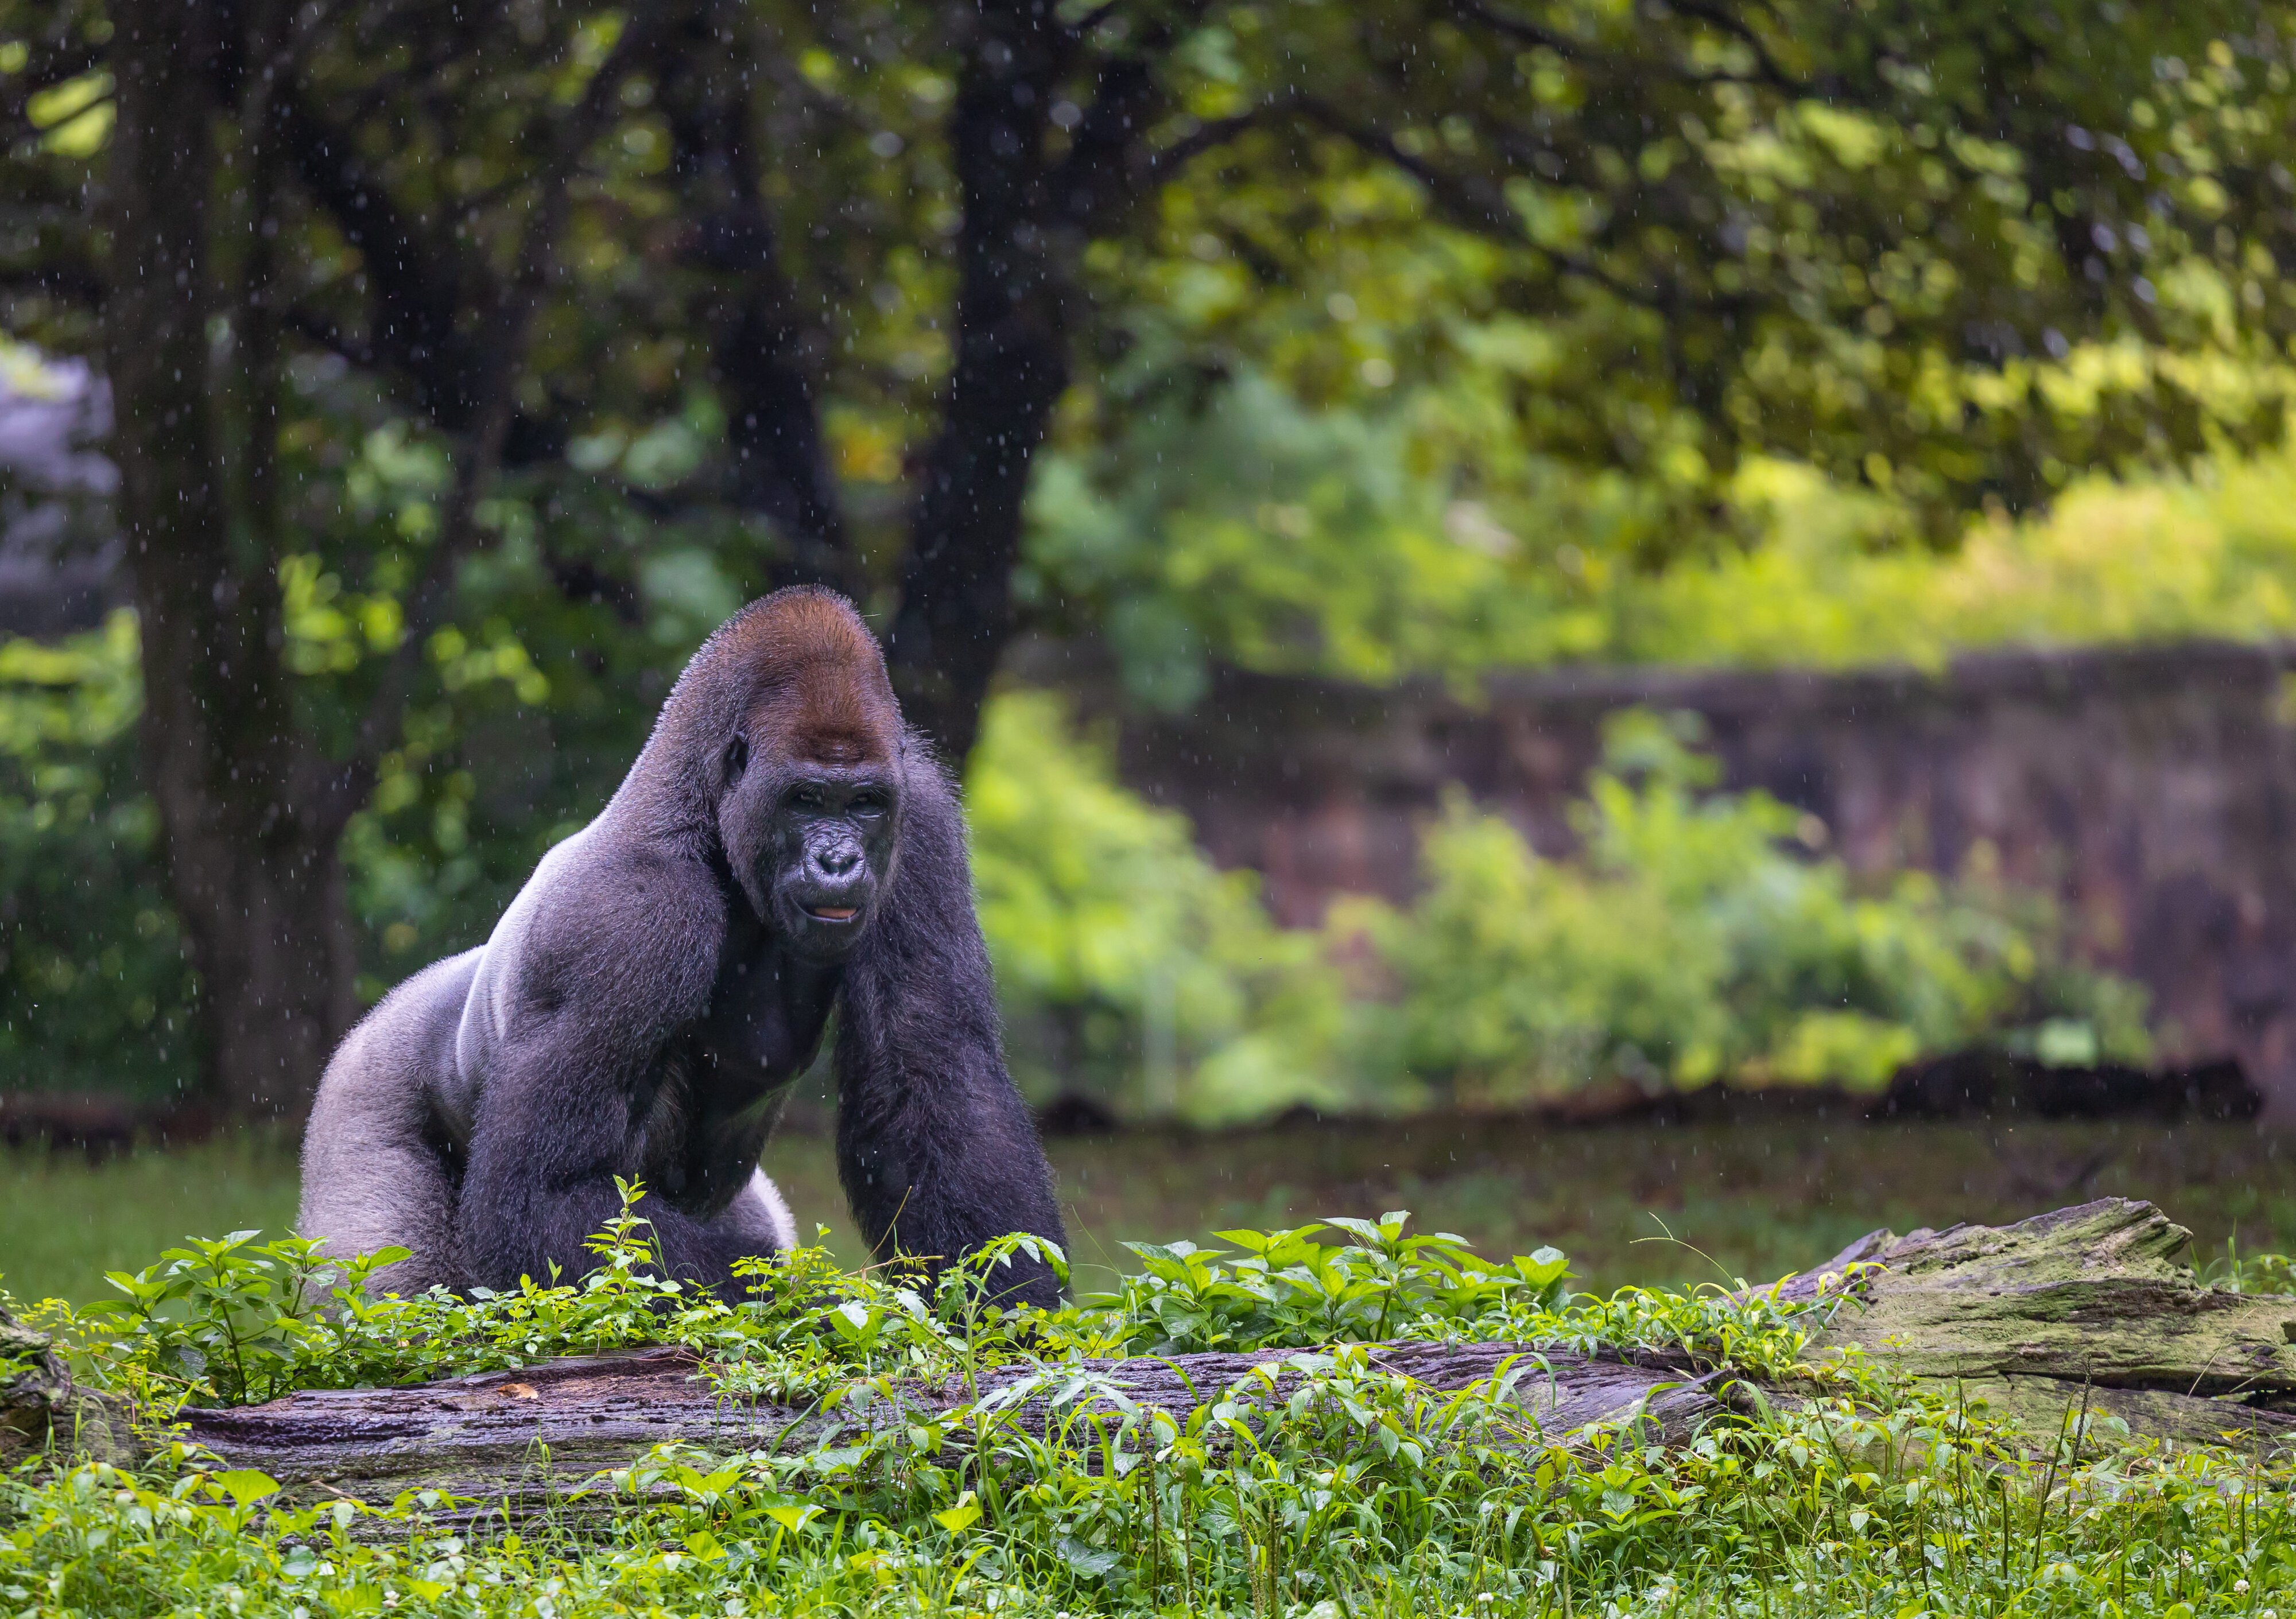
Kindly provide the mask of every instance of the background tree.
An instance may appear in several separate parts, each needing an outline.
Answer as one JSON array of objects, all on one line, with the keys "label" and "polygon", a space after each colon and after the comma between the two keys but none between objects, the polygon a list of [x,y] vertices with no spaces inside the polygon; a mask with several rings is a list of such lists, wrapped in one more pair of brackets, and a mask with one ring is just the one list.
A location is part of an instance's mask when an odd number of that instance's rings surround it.
[{"label": "background tree", "polygon": [[[1088,627],[1107,598],[1057,553],[1023,566],[1031,471],[1052,437],[1120,482],[1138,424],[1197,420],[1254,369],[1311,407],[1480,369],[1483,443],[1571,473],[1623,473],[1646,496],[1615,546],[1647,560],[1707,532],[1720,481],[1748,450],[1781,449],[1949,514],[1988,496],[2020,508],[2083,465],[2190,454],[2277,428],[2290,213],[2282,20],[2264,7],[2216,4],[2131,18],[2109,0],[2018,17],[1942,5],[1375,4],[866,4],[831,8],[702,0],[630,14],[556,5],[119,2],[0,6],[0,118],[9,129],[4,275],[12,330],[105,359],[142,634],[144,756],[163,822],[169,886],[202,974],[206,1070],[217,1094],[255,1112],[292,1111],[356,1005],[340,858],[360,815],[422,770],[425,706],[478,678],[529,679],[531,651],[484,615],[520,569],[596,615],[622,613],[666,533],[707,549],[746,591],[799,578],[836,582],[877,613],[907,711],[959,756],[1022,613]],[[1300,335],[1362,313],[1354,288],[1384,299],[1381,341],[1346,371]]]}]

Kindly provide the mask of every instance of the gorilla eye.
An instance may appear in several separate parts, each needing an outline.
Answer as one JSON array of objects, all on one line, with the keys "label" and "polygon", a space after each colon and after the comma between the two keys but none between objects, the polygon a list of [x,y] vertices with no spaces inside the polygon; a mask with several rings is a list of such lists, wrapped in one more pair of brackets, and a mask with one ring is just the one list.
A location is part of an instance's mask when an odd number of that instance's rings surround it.
[{"label": "gorilla eye", "polygon": [[850,814],[864,817],[873,817],[882,814],[888,806],[885,796],[880,792],[865,791],[856,796],[849,805]]},{"label": "gorilla eye", "polygon": [[744,772],[749,759],[749,746],[745,737],[737,732],[725,749],[725,774],[729,786],[739,780]]},{"label": "gorilla eye", "polygon": [[814,784],[806,784],[794,789],[790,795],[790,802],[800,808],[816,809],[823,805],[824,795],[820,786]]}]

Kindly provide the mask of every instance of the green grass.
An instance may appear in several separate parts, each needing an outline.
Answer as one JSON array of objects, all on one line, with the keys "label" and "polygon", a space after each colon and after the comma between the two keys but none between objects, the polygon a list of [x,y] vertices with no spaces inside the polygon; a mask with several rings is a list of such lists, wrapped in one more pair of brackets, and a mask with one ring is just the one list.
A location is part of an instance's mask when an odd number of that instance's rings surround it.
[{"label": "green grass", "polygon": [[[2246,1125],[2036,1123],[1867,1124],[1849,1119],[1793,1117],[1767,1123],[1558,1129],[1517,1121],[1429,1119],[1376,1124],[1311,1124],[1206,1137],[1128,1135],[1050,1143],[1083,1282],[1100,1286],[1128,1240],[1165,1240],[1236,1226],[1277,1227],[1326,1214],[1413,1209],[1422,1230],[1455,1230],[1488,1254],[1511,1254],[1551,1242],[1570,1255],[1582,1286],[1711,1280],[1721,1271],[1765,1280],[1820,1261],[1872,1227],[2002,1222],[2109,1193],[2150,1198],[2192,1229],[2205,1256],[2235,1239],[2243,1250],[2296,1251],[2296,1153]],[[0,1283],[20,1297],[104,1297],[103,1271],[140,1266],[185,1234],[286,1229],[295,1206],[295,1160],[285,1149],[220,1143],[168,1153],[139,1153],[94,1167],[71,1156],[0,1156]],[[831,1249],[850,1264],[864,1258],[838,1190],[830,1142],[816,1135],[784,1135],[767,1150],[766,1168],[784,1188],[803,1227],[829,1225]]]}]

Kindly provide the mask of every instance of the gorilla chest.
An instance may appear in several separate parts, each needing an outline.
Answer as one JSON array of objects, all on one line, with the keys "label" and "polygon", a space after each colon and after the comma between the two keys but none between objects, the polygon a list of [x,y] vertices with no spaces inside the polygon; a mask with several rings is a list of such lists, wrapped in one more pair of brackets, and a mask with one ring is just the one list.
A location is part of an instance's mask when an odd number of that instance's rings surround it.
[{"label": "gorilla chest", "polygon": [[708,1011],[670,1040],[631,1097],[636,1135],[634,1169],[675,1205],[711,1214],[745,1184],[791,1083],[810,1066],[819,1049],[837,987],[836,976],[811,972],[768,959],[737,963],[721,976]]},{"label": "gorilla chest", "polygon": [[753,959],[737,959],[721,970],[708,1011],[682,1037],[697,1083],[736,1100],[784,1085],[810,1066],[818,1051],[841,974],[808,967],[774,953],[762,953]]}]

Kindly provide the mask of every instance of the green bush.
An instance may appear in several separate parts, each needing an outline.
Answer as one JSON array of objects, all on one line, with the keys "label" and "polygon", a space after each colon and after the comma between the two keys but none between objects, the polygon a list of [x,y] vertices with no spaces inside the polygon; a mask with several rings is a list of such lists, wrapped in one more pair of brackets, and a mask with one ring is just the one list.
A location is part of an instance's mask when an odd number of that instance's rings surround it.
[{"label": "green bush", "polygon": [[1946,552],[1899,544],[1906,513],[1884,496],[1829,485],[1804,466],[1753,462],[1736,478],[1736,503],[1760,542],[1648,575],[1623,576],[1608,593],[1609,658],[1633,662],[1843,666],[1896,660],[1934,668],[1958,652],[1993,645],[2072,646],[2206,637],[2265,642],[2296,634],[2296,453],[2282,451],[2244,460],[2220,458],[2182,478],[2155,476],[2123,482],[2094,476],[2072,485],[2048,512],[2018,522],[2000,514],[1972,523],[1958,547]]},{"label": "green bush", "polygon": [[[2266,642],[2296,634],[2296,450],[2212,457],[2182,475],[2072,468],[2046,511],[1974,513],[1950,545],[1927,544],[1917,507],[1880,485],[1832,481],[1808,463],[1751,456],[1707,499],[1703,463],[1685,485],[1576,470],[1525,448],[1511,400],[1552,359],[1544,342],[1503,320],[1447,328],[1442,377],[1332,399],[1283,374],[1241,365],[1217,380],[1124,372],[1097,407],[1123,429],[1100,446],[1055,445],[1033,481],[1028,545],[1016,588],[1037,613],[1097,638],[1136,700],[1180,709],[1201,693],[1213,662],[1378,683],[1416,675],[1472,686],[1488,671],[1575,662],[1835,667],[1898,661],[1931,668],[1971,649],[2166,642],[2198,636]],[[2109,372],[2134,356],[2089,349],[2070,369]]]},{"label": "green bush", "polygon": [[2070,1062],[2149,1057],[2140,989],[2066,962],[2046,905],[1912,872],[1865,893],[1839,860],[1815,856],[1824,827],[1764,794],[1713,794],[1714,762],[1694,749],[1695,716],[1613,715],[1604,760],[1572,817],[1584,857],[1570,863],[1539,859],[1513,826],[1455,797],[1423,844],[1427,891],[1407,911],[1358,899],[1336,910],[1333,931],[1366,939],[1393,983],[1385,1004],[1366,1015],[1374,1059],[1464,1103],[1489,1105],[1553,1098],[1589,1085],[1622,1084],[1653,1092],[1730,1077],[1758,1083],[1833,1081],[1872,1090],[1911,1058],[1980,1045],[2005,1046]]},{"label": "green bush", "polygon": [[1037,1095],[1078,1089],[1131,1116],[1177,1116],[1204,1125],[1276,1111],[1296,1101],[1337,1106],[1357,1100],[1342,1083],[1337,1051],[1348,1019],[1341,983],[1314,934],[1278,928],[1259,901],[1256,875],[1218,871],[1197,846],[1185,815],[1150,805],[1118,784],[1104,746],[1077,735],[1059,699],[1021,691],[992,701],[971,765],[966,793],[980,913],[1004,1000],[1013,1064],[1025,1087]]}]

